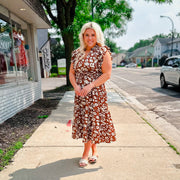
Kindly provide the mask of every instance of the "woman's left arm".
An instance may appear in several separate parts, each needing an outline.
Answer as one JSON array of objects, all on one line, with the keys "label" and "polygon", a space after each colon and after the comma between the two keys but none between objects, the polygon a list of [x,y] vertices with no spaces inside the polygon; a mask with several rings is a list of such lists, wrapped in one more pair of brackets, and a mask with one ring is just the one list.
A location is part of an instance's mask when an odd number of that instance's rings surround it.
[{"label": "woman's left arm", "polygon": [[103,74],[98,78],[97,79],[86,86],[81,90],[81,96],[85,96],[90,92],[92,88],[99,86],[103,84],[109,79],[110,79],[111,75],[112,67],[111,57],[108,51],[107,51],[104,56],[103,59],[102,68],[102,72]]}]

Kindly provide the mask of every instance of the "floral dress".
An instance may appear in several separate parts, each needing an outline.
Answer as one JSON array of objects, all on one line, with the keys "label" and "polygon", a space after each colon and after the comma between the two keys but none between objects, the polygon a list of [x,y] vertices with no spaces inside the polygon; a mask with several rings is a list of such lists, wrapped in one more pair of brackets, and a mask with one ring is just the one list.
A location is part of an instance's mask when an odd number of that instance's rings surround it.
[{"label": "floral dress", "polygon": [[[84,143],[90,141],[94,144],[96,144],[104,142],[109,143],[116,140],[116,136],[114,127],[108,107],[107,100],[107,94],[104,83],[101,86],[95,87],[84,97],[79,96],[75,94],[74,107],[74,119],[72,127],[72,138],[77,139],[82,138]],[[75,71],[75,75],[76,83],[81,86],[81,88],[96,80],[100,76],[102,75],[102,67],[103,57],[108,50],[110,54],[109,48],[106,46],[99,47],[101,46],[95,45],[84,59],[84,53],[80,53],[79,49],[74,50],[72,53],[72,58],[71,62],[73,63],[73,67]]]}]

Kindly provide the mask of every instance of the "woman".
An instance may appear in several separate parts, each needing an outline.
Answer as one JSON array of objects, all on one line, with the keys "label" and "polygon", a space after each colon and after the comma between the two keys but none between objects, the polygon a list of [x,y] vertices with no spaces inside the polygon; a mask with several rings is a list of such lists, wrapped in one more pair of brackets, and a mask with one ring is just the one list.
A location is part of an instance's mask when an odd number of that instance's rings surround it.
[{"label": "woman", "polygon": [[[110,78],[111,74],[112,65],[110,52],[108,47],[104,45],[104,37],[102,31],[100,27],[97,23],[91,22],[83,25],[79,36],[80,40],[80,47],[72,52],[72,57],[69,75],[71,83],[74,88],[75,92],[74,111],[74,120],[72,128],[72,135],[73,139],[77,139],[82,138],[84,145],[84,151],[81,159],[79,162],[80,167],[85,167],[88,163],[95,163],[98,157],[98,154],[96,144],[104,142],[109,143],[116,140],[115,135],[115,130],[112,121],[110,113],[108,109],[107,99],[107,95],[104,83]],[[88,159],[90,149],[92,149],[92,156]]]}]

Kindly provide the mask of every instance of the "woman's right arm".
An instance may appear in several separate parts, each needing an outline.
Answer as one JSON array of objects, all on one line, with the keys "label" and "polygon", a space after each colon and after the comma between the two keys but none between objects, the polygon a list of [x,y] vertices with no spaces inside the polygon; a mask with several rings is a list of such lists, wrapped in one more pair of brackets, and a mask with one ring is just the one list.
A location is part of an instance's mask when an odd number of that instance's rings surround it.
[{"label": "woman's right arm", "polygon": [[70,66],[69,77],[70,81],[74,89],[76,94],[79,95],[80,95],[81,87],[78,85],[77,84],[75,78],[75,72],[73,67],[73,63],[72,62]]}]

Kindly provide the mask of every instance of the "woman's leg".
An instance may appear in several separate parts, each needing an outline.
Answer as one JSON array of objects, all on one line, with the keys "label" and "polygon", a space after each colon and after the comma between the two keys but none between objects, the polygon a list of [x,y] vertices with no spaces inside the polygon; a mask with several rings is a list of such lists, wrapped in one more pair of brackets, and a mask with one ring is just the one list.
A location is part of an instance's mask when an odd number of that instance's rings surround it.
[{"label": "woman's leg", "polygon": [[92,155],[89,159],[89,163],[93,164],[97,162],[98,155],[97,148],[96,144],[92,144],[91,149],[92,147]]},{"label": "woman's leg", "polygon": [[91,148],[92,146],[92,156],[98,156],[97,148],[96,144],[92,144]]},{"label": "woman's leg", "polygon": [[84,143],[84,151],[82,157],[82,159],[86,159],[87,160],[89,155],[89,151],[90,151],[92,145],[91,141],[86,142],[88,143]]},{"label": "woman's leg", "polygon": [[91,141],[86,142],[88,143],[84,143],[84,150],[81,160],[79,162],[80,167],[84,167],[87,166],[88,159],[90,148],[91,150],[91,144],[92,146]]}]

